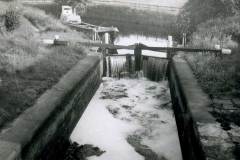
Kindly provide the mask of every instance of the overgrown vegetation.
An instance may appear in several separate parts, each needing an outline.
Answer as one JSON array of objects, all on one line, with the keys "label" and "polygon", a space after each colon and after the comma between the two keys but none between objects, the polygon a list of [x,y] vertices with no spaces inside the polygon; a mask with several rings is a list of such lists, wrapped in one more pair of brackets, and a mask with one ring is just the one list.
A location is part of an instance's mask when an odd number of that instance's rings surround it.
[{"label": "overgrown vegetation", "polygon": [[[60,21],[48,15],[43,11],[35,8],[32,8],[28,7],[30,8],[25,8],[22,13],[25,18],[29,20],[32,24],[34,26],[38,29],[43,32],[44,31],[63,31],[67,30],[67,27],[63,25]],[[37,9],[37,13],[36,11]]]},{"label": "overgrown vegetation", "polygon": [[18,14],[20,14],[16,9],[11,6],[6,12],[4,17],[5,19],[5,26],[7,30],[8,31],[12,31],[18,27],[19,27],[20,23],[19,25],[20,21],[19,19],[20,15]]},{"label": "overgrown vegetation", "polygon": [[198,26],[196,30],[192,35],[190,39],[190,45],[207,48],[214,48],[214,45],[218,44],[222,46],[220,47],[226,48],[230,48],[232,49],[237,47],[238,46],[237,42],[240,42],[240,17],[236,15],[237,16],[233,16],[225,18],[224,20],[220,18],[213,19],[209,20],[206,22],[199,25]]},{"label": "overgrown vegetation", "polygon": [[239,0],[189,0],[185,5],[183,11],[181,11],[177,19],[179,38],[182,33],[187,33],[188,37],[188,45],[193,47],[204,48],[213,48],[217,45],[219,45],[223,48],[228,48],[232,49],[232,55],[228,55],[220,57],[211,56],[208,54],[198,54],[194,56],[187,56],[187,60],[188,60],[196,76],[202,87],[208,94],[218,98],[225,97],[231,98],[234,97],[239,97],[240,95],[238,91],[240,87],[240,72],[239,65],[240,51],[239,47],[240,39],[240,13]]},{"label": "overgrown vegetation", "polygon": [[227,98],[240,97],[240,67],[237,65],[233,65],[235,64],[239,64],[240,62],[240,56],[236,57],[235,55],[230,56],[218,57],[220,56],[211,55],[211,53],[207,53],[203,55],[199,53],[200,54],[195,54],[187,55],[186,57],[194,72],[194,73],[200,84],[205,91],[207,93],[213,97],[221,98],[222,97]]},{"label": "overgrown vegetation", "polygon": [[[212,101],[210,108],[210,112],[221,125],[222,129],[227,130],[225,131],[231,130],[233,125],[240,126],[239,119],[240,112],[238,100],[240,99],[240,45],[239,47],[240,39],[240,11],[239,0],[190,0],[185,6],[183,12],[179,15],[180,19],[178,19],[179,35],[180,35],[184,32],[188,34],[188,45],[192,47],[207,48],[213,48],[216,44],[223,48],[228,48],[232,49],[232,55],[222,55],[220,56],[210,55],[214,53],[201,53],[188,55],[184,56],[189,63],[201,87],[209,96]],[[238,142],[235,147],[236,152],[234,154],[237,160],[239,156],[236,151],[239,149]]]},{"label": "overgrown vegetation", "polygon": [[[214,44],[217,38],[219,43],[222,42],[229,41],[229,39],[238,40],[239,43],[240,31],[239,25],[240,13],[239,0],[189,0],[185,5],[182,10],[178,16],[177,24],[178,26],[178,39],[181,40],[182,33],[187,33],[188,37],[188,41],[192,42],[195,41],[194,44],[198,42],[199,37],[207,37],[208,42]],[[207,31],[208,35],[205,34]]]},{"label": "overgrown vegetation", "polygon": [[[49,46],[42,43],[42,39],[53,39],[55,35],[59,35],[60,39],[75,40],[83,39],[83,35],[81,33],[73,31],[67,27],[63,25],[56,19],[48,15],[41,10],[27,6],[23,6],[18,3],[9,3],[0,1],[0,17],[10,17],[9,29],[7,27],[1,27],[0,38],[0,78],[1,82],[0,87],[0,129],[9,122],[10,122],[25,110],[33,105],[38,97],[51,87],[69,70],[81,59],[85,57],[86,53],[85,49],[79,46],[72,44],[68,46]],[[9,11],[9,6],[14,6],[12,10]],[[16,11],[20,11],[18,15]],[[7,31],[11,28],[11,32]]]},{"label": "overgrown vegetation", "polygon": [[[27,108],[31,107],[35,102],[37,98],[42,95],[44,91],[48,89],[54,84],[74,65],[78,62],[78,60],[84,57],[83,54],[82,49],[73,49],[69,47],[58,47],[50,49],[50,53],[46,56],[40,58],[34,62],[34,64],[24,68],[17,68],[18,65],[12,66],[12,70],[8,70],[11,66],[11,58],[9,62],[3,62],[9,66],[5,67],[3,63],[0,70],[2,82],[0,92],[0,98],[1,96],[0,105],[1,105],[0,112],[0,128],[7,122],[13,119]],[[17,59],[22,55],[12,55]],[[25,55],[27,59],[30,57]]]},{"label": "overgrown vegetation", "polygon": [[48,15],[50,15],[54,17],[55,18],[59,19],[61,14],[61,8],[62,10],[61,5],[60,3],[53,3],[49,4],[34,4],[28,5],[32,7],[37,8],[43,11]]}]

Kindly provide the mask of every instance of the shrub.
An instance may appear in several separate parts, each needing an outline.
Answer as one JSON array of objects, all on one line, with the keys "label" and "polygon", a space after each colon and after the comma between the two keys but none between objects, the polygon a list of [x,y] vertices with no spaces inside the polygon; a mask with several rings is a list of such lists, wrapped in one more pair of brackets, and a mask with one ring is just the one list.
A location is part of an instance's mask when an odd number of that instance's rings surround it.
[{"label": "shrub", "polygon": [[232,16],[234,17],[230,17],[223,19],[218,18],[210,20],[202,24],[198,25],[197,29],[196,30],[192,35],[191,40],[192,45],[207,48],[212,48],[217,44],[219,44],[226,48],[233,48],[237,47],[237,43],[234,41],[236,41],[240,42],[238,40],[240,36],[240,25],[239,16]]},{"label": "shrub", "polygon": [[195,55],[189,55],[185,57],[189,63],[198,81],[205,92],[216,97],[222,96],[227,97],[239,97],[240,92],[239,91],[240,86],[239,81],[238,75],[240,74],[240,70],[238,68],[239,60],[236,58],[239,57],[239,54],[230,55],[222,57],[216,57],[212,55],[193,54]]},{"label": "shrub", "polygon": [[12,7],[11,7],[6,11],[5,16],[5,26],[7,31],[12,31],[16,29],[18,26],[19,28],[20,22],[20,16],[18,11]]},{"label": "shrub", "polygon": [[41,31],[63,31],[67,29],[67,27],[62,24],[56,19],[51,16],[48,15],[43,11],[39,9],[30,7],[25,7],[23,11],[23,16],[31,22],[32,24],[33,25]]}]

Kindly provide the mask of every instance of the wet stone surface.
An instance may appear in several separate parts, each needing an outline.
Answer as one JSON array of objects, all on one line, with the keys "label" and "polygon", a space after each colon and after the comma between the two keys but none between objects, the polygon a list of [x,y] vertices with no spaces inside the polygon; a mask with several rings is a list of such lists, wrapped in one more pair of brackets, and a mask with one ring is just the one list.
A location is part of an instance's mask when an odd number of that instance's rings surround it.
[{"label": "wet stone surface", "polygon": [[240,127],[240,106],[239,102],[240,100],[236,99],[213,99],[212,102],[212,112],[211,112],[218,122],[221,123],[222,128],[225,130],[231,130],[231,124],[234,124]]},{"label": "wet stone surface", "polygon": [[221,124],[217,122],[214,124],[198,124],[199,126],[201,138],[201,142],[202,142],[206,152],[207,157],[211,160],[238,160],[239,158],[239,152],[238,154],[239,149],[240,135],[240,129],[238,126],[232,125],[230,130],[225,130],[223,129]]},{"label": "wet stone surface", "polygon": [[67,151],[65,155],[63,160],[87,160],[88,157],[95,156],[100,156],[106,151],[103,151],[99,148],[89,144],[81,145],[80,145],[75,142],[73,143],[69,146]]},{"label": "wet stone surface", "polygon": [[208,159],[211,160],[238,160],[240,159],[239,155],[240,133],[240,104],[238,99],[225,98],[219,99],[221,98],[212,98],[211,111],[212,109],[211,114],[215,117],[216,121],[216,123],[208,124],[198,124],[200,129],[201,139],[201,140],[204,145],[206,153],[207,151]]}]

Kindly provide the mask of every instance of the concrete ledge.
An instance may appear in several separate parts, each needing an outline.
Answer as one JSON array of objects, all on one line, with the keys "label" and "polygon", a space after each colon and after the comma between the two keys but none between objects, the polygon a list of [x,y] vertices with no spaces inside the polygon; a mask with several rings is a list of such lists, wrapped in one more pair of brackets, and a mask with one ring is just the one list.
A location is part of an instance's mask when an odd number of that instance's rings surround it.
[{"label": "concrete ledge", "polygon": [[210,111],[208,107],[211,103],[210,99],[209,99],[207,94],[203,92],[196,79],[194,76],[192,71],[190,67],[185,60],[175,57],[173,60],[173,66],[172,66],[175,72],[176,77],[178,81],[176,82],[179,84],[179,88],[183,97],[184,97],[186,105],[186,112],[190,112],[193,117],[195,121],[205,123],[215,122],[214,118],[212,116],[209,112]]},{"label": "concrete ledge", "polygon": [[98,87],[101,79],[100,62],[100,58],[96,56],[90,56],[82,60],[63,77],[56,85],[46,92],[39,98],[34,106],[28,109],[13,122],[10,127],[2,131],[0,135],[0,160],[10,160],[23,159],[32,160],[37,158],[48,144],[52,141],[57,140],[57,138],[68,138],[85,109]]},{"label": "concrete ledge", "polygon": [[197,125],[199,123],[213,123],[216,121],[213,117],[209,112],[210,101],[208,97],[202,90],[198,84],[196,79],[193,74],[191,69],[185,60],[178,57],[174,57],[169,66],[169,72],[168,74],[171,93],[172,100],[178,128],[179,136],[180,141],[184,160],[206,160],[205,152],[200,139],[200,135],[199,129]]}]

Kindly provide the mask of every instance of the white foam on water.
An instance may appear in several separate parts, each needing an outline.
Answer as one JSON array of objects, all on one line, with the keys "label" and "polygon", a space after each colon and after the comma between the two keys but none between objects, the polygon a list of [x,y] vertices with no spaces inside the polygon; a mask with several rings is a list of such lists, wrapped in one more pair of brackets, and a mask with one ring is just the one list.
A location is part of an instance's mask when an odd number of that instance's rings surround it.
[{"label": "white foam on water", "polygon": [[145,79],[121,79],[119,80],[111,78],[104,78],[103,82],[93,98],[73,132],[70,139],[79,143],[80,144],[92,144],[107,152],[98,157],[94,156],[87,159],[92,160],[142,160],[145,158],[138,153],[126,140],[129,135],[136,135],[142,138],[141,144],[146,145],[153,151],[160,156],[162,156],[169,160],[182,160],[181,153],[174,116],[170,104],[166,107],[161,107],[161,104],[168,103],[170,100],[169,90],[166,82],[155,83]]}]

